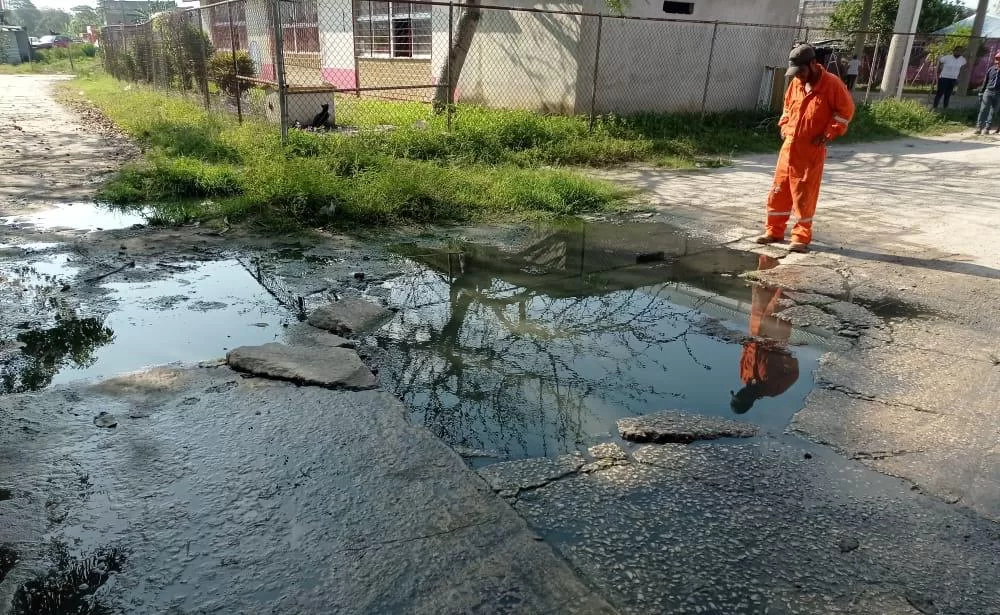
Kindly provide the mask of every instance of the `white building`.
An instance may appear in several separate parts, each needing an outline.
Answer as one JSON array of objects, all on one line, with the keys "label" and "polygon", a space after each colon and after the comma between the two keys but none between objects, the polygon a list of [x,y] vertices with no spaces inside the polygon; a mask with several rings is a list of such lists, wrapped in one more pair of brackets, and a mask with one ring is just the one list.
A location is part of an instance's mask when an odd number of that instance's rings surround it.
[{"label": "white building", "polygon": [[[531,0],[493,0],[511,9],[485,9],[455,91],[457,100],[494,106],[569,113],[589,112],[592,100],[598,112],[629,113],[699,110],[704,98],[708,110],[754,108],[766,66],[782,66],[796,34],[799,0],[694,0],[690,2],[631,0],[625,19],[579,14],[609,12],[603,0],[585,0],[569,3],[544,3]],[[423,88],[380,91],[387,98],[429,100],[448,57],[449,6],[367,0],[304,0],[287,6],[283,17],[287,82],[303,90],[327,84],[340,90],[418,86]],[[274,76],[269,27],[264,19],[249,19],[243,14],[240,18],[250,51],[264,80]],[[246,13],[265,13],[264,0],[247,0]],[[229,27],[215,18],[208,25],[215,36]],[[450,20],[456,29],[461,11],[456,8]],[[787,28],[740,25],[745,23],[781,25]],[[550,12],[520,11],[516,9],[543,9]]]}]

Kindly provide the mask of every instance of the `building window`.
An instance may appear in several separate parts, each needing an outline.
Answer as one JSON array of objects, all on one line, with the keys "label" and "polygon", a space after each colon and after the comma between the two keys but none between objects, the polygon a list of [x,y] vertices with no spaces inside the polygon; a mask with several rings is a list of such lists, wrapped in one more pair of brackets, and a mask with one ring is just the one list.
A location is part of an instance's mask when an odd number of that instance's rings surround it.
[{"label": "building window", "polygon": [[316,0],[297,0],[292,2],[280,1],[281,10],[282,32],[284,49],[286,53],[306,53],[319,54],[318,15]]},{"label": "building window", "polygon": [[[210,10],[212,27],[211,35],[213,44],[220,49],[230,49],[234,47],[238,49],[245,49],[247,45],[245,3],[236,2],[215,6],[208,6],[201,10]],[[231,38],[231,32],[235,34],[236,40],[234,46]],[[230,27],[230,13],[232,17],[232,31]]]},{"label": "building window", "polygon": [[431,54],[431,15],[429,6],[415,5],[408,2],[386,2],[370,0],[358,0],[355,5],[355,48],[357,57],[429,58]]}]

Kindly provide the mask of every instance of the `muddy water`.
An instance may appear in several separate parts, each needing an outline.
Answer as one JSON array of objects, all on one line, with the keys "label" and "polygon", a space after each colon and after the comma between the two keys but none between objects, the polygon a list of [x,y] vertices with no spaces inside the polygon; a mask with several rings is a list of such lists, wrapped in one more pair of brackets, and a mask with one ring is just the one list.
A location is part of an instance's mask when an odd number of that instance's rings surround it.
[{"label": "muddy water", "polygon": [[[391,322],[364,337],[361,352],[378,370],[382,387],[400,396],[417,420],[452,445],[505,459],[560,454],[614,437],[616,419],[663,409],[678,409],[755,422],[767,431],[780,432],[804,402],[824,339],[813,332],[795,331],[771,317],[780,297],[767,289],[750,287],[738,274],[776,264],[686,236],[665,225],[606,223],[547,227],[495,241],[507,248],[465,242],[396,245],[388,256],[380,246],[325,254],[319,247],[292,247],[205,261],[148,262],[90,283],[84,277],[109,271],[112,265],[97,266],[56,243],[22,243],[3,252],[21,257],[0,259],[0,272],[19,289],[13,326],[0,341],[0,392],[35,390],[76,380],[104,378],[154,365],[217,359],[234,346],[284,340],[285,326],[297,321],[300,307],[311,309],[335,296],[362,295],[401,309]],[[62,212],[17,222],[45,227],[71,225],[79,232],[136,224],[136,218],[105,213],[77,220]],[[93,207],[62,208],[87,213]]]},{"label": "muddy water", "polygon": [[[616,419],[668,408],[752,421],[770,431],[781,431],[809,393],[823,338],[767,323],[768,315],[760,313],[776,298],[774,292],[750,287],[736,276],[763,265],[757,256],[720,248],[680,235],[667,226],[639,225],[589,225],[539,232],[515,253],[468,243],[432,250],[413,245],[397,247],[397,253],[422,265],[420,269],[380,285],[390,304],[403,308],[396,318],[366,341],[378,350],[383,386],[396,393],[422,423],[451,444],[508,459],[566,453],[615,436]],[[776,336],[774,343],[743,340],[754,305],[765,322],[754,334]]]},{"label": "muddy water", "polygon": [[29,264],[8,268],[0,266],[0,273],[24,288],[20,299],[26,304],[36,304],[39,309],[28,311],[8,344],[20,351],[7,356],[0,366],[0,392],[38,390],[47,386],[85,379],[99,379],[155,365],[216,359],[237,345],[266,343],[281,337],[282,326],[295,319],[255,282],[245,267],[236,259],[202,262],[172,262],[169,277],[153,280],[106,282],[97,287],[102,292],[73,301],[65,299],[63,290],[78,284],[78,264],[70,254],[59,253],[32,260]]}]

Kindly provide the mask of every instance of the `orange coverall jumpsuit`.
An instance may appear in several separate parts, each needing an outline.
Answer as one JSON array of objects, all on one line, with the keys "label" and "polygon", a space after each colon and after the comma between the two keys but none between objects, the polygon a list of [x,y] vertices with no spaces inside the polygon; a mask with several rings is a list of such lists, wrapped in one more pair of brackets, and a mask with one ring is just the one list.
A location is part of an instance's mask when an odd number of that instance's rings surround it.
[{"label": "orange coverall jumpsuit", "polygon": [[821,77],[808,93],[801,80],[793,79],[785,94],[784,109],[778,124],[784,141],[781,149],[767,206],[766,233],[773,238],[783,239],[786,227],[793,210],[797,218],[792,233],[793,242],[808,244],[812,238],[812,222],[819,194],[826,154],[826,145],[817,145],[813,141],[822,136],[829,140],[844,135],[855,109],[852,97],[842,80],[821,68]]},{"label": "orange coverall jumpsuit", "polygon": [[[785,349],[772,342],[754,340],[745,344],[740,363],[740,377],[744,384],[756,383],[758,394],[762,397],[776,397],[788,390],[797,380],[799,373],[797,359]],[[768,338],[780,344],[787,343],[791,336],[791,324],[774,316],[779,301],[782,297],[782,290],[754,286],[752,292],[752,301],[749,332],[752,336]],[[769,257],[761,256],[759,270],[774,268],[777,262],[771,263]]]}]

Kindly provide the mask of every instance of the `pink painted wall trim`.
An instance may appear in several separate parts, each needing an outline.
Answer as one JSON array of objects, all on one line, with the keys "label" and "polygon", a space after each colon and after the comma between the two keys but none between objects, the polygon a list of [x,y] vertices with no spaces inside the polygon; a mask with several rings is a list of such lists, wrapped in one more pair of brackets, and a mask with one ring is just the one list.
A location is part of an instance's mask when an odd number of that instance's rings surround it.
[{"label": "pink painted wall trim", "polygon": [[340,89],[353,89],[356,87],[355,70],[343,68],[321,68],[322,80]]}]

